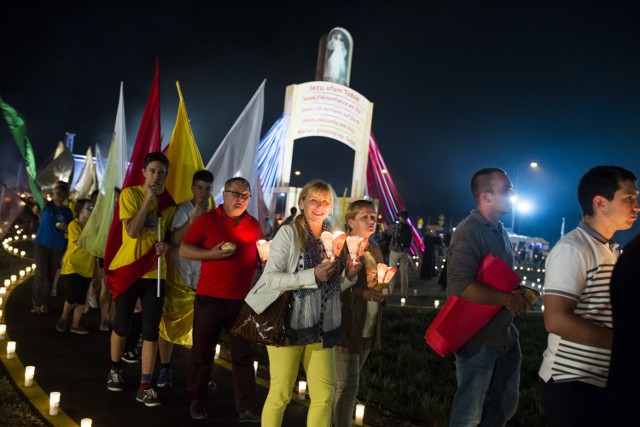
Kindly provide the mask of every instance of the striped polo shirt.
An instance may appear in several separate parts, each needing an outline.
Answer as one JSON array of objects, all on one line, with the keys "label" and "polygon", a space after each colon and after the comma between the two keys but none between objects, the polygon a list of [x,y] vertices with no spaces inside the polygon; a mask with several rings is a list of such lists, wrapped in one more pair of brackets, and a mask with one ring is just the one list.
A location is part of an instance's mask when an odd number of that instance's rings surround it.
[{"label": "striped polo shirt", "polygon": [[[612,320],[610,296],[610,282],[613,269],[619,255],[618,245],[608,240],[582,221],[578,227],[562,238],[550,252],[546,262],[545,295],[558,295],[576,300],[577,304],[574,313],[604,327],[612,328]],[[583,345],[564,339],[557,335],[550,333],[548,339],[548,346],[543,355],[543,361],[539,371],[540,376],[545,382],[552,378],[555,382],[580,381],[604,388],[607,381],[611,350]]]}]

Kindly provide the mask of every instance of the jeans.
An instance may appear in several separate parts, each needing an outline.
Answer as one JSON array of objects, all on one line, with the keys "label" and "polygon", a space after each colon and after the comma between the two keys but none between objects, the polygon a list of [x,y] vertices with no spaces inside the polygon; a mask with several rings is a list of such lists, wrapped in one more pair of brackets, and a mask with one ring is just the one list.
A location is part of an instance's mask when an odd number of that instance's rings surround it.
[{"label": "jeans", "polygon": [[333,410],[333,423],[334,427],[351,427],[352,423],[355,405],[359,388],[360,376],[360,372],[372,347],[373,338],[363,338],[361,352],[359,353],[349,353],[346,347],[336,346],[336,386]]},{"label": "jeans", "polygon": [[299,372],[299,368],[301,361],[305,372],[310,402],[306,423],[307,427],[329,427],[331,423],[332,408],[334,397],[336,380],[335,348],[324,348],[321,342],[307,345],[278,347],[272,346],[266,346],[269,357],[271,381],[269,391],[262,412],[262,427],[281,427],[286,408],[291,399],[292,392]]},{"label": "jeans", "polygon": [[450,427],[475,426],[503,426],[516,412],[519,396],[520,371],[521,363],[521,350],[517,339],[513,344],[495,348],[464,348],[456,354],[456,373],[458,388],[453,400],[450,423]]},{"label": "jeans", "polygon": [[[193,343],[190,355],[187,382],[187,393],[190,400],[197,400],[204,403],[207,395],[216,346],[220,334],[223,329],[229,332],[233,326],[242,306],[242,300],[234,300],[201,295],[196,295],[194,303]],[[233,388],[235,399],[235,409],[239,412],[256,409],[257,394],[250,342],[234,334],[228,333],[231,353]]]},{"label": "jeans", "polygon": [[401,296],[407,298],[408,296],[408,282],[409,284],[408,274],[409,262],[407,252],[400,252],[390,251],[389,258],[389,267],[395,267],[399,262],[399,270],[396,275],[392,278],[389,285],[392,294],[395,287],[396,278],[400,273],[401,285]]}]

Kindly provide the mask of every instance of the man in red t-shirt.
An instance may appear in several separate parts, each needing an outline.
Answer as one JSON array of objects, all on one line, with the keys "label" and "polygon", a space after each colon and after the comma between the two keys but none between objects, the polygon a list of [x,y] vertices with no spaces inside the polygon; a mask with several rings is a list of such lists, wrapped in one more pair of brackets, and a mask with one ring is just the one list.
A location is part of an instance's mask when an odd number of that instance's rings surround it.
[{"label": "man in red t-shirt", "polygon": [[[200,277],[197,286],[194,304],[193,343],[191,351],[187,386],[190,403],[189,411],[192,418],[203,419],[207,417],[205,403],[216,344],[222,327],[230,331],[246,296],[254,283],[259,260],[255,243],[262,238],[260,223],[246,212],[250,195],[250,184],[245,178],[235,177],[225,183],[223,194],[223,204],[197,218],[189,229],[180,246],[180,257],[202,261]],[[256,395],[255,376],[249,342],[229,333],[236,408],[240,422],[260,422],[260,417],[256,410]]]}]

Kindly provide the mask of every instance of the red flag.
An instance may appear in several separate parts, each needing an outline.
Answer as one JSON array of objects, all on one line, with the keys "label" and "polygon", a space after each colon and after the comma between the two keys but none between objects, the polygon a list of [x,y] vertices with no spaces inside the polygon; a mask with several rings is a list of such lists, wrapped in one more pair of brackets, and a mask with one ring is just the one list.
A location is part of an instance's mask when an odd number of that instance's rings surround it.
[{"label": "red flag", "polygon": [[[158,61],[156,57],[156,70],[154,79],[135,142],[126,176],[123,184],[123,188],[144,184],[144,177],[142,173],[145,156],[151,152],[161,152],[160,104],[159,99],[159,74]],[[104,258],[104,262],[107,280],[107,285],[114,299],[146,273],[156,268],[158,256],[153,246],[141,257],[132,263],[113,270],[108,269],[111,263],[122,244],[122,223],[119,217],[119,208],[117,204],[109,233]],[[167,207],[175,204],[166,190],[158,198],[158,208],[160,212]]]}]

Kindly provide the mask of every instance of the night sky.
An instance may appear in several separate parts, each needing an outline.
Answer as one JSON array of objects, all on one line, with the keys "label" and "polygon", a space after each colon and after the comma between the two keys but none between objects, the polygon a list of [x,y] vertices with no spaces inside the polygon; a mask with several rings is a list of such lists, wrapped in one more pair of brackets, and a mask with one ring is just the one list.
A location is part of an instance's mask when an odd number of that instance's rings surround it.
[{"label": "night sky", "polygon": [[[531,200],[535,210],[517,216],[516,231],[558,241],[563,216],[569,232],[581,218],[575,190],[580,176],[596,164],[616,164],[640,174],[640,6],[635,2],[479,2],[434,1],[354,2],[181,2],[160,0],[152,2],[78,2],[4,2],[0,9],[0,96],[24,115],[39,167],[69,131],[76,134],[74,153],[84,154],[88,146],[99,145],[106,157],[114,125],[120,84],[123,80],[129,148],[133,143],[153,78],[156,55],[160,64],[162,126],[167,144],[175,121],[178,99],[174,81],[180,81],[195,138],[206,163],[264,78],[266,82],[264,135],[282,113],[286,85],[314,81],[319,38],[336,26],[348,29],[354,41],[350,86],[374,103],[372,130],[393,179],[414,220],[445,215],[445,225],[456,224],[475,206],[469,190],[469,178],[479,167],[501,167],[507,171],[522,198]],[[339,195],[350,184],[353,153],[339,141],[315,140],[297,142],[293,168],[303,171],[298,185],[318,176],[331,182]],[[2,172],[3,183],[15,178],[19,154],[5,124],[0,125],[0,149],[6,166]],[[615,236],[623,244],[640,230],[637,224],[633,229]],[[318,167],[318,155],[337,160],[335,165]],[[531,160],[540,163],[537,171],[527,168]],[[512,217],[504,216],[507,227]]]}]

